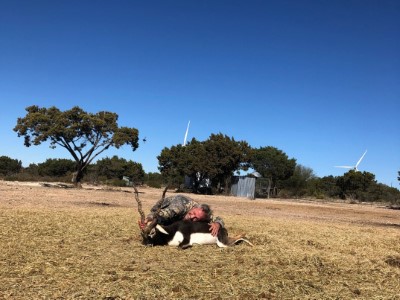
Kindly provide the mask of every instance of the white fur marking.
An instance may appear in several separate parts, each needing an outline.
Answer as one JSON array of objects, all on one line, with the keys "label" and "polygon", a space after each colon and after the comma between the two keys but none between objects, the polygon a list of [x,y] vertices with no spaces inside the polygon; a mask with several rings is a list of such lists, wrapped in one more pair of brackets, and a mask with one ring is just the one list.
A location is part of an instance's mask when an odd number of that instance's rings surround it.
[{"label": "white fur marking", "polygon": [[[192,233],[190,236],[190,242],[186,245],[191,246],[195,244],[205,245],[216,244],[220,247],[228,247],[217,239],[217,237],[211,235],[211,233]],[[178,231],[179,232],[176,232],[172,240],[168,242],[169,247],[170,246],[179,246],[181,242],[182,242],[184,238],[182,233]]]},{"label": "white fur marking", "polygon": [[179,246],[179,245],[183,240],[184,238],[182,233],[178,231],[179,232],[176,232],[172,240],[168,242],[168,245],[171,246]]},{"label": "white fur marking", "polygon": [[218,240],[217,241],[217,246],[220,247],[229,247]]},{"label": "white fur marking", "polygon": [[210,244],[216,244],[217,242],[217,237],[212,236],[210,233],[192,233],[190,237],[190,245],[197,244],[205,245]]}]

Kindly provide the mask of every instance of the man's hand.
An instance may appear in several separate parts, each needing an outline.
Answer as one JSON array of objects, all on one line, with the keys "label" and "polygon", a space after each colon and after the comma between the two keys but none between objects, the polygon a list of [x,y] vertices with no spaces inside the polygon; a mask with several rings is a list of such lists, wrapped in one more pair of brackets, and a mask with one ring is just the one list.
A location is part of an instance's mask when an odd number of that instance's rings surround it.
[{"label": "man's hand", "polygon": [[220,223],[216,222],[212,222],[211,224],[210,222],[210,226],[209,231],[211,232],[212,236],[217,236],[218,233],[221,226]]},{"label": "man's hand", "polygon": [[141,220],[138,220],[138,224],[141,230],[144,230],[147,225],[152,221],[152,218],[147,217],[144,221],[145,222],[141,222]]},{"label": "man's hand", "polygon": [[138,224],[140,229],[143,230],[146,226],[147,225],[146,221],[142,222],[140,221],[142,220],[138,220]]}]

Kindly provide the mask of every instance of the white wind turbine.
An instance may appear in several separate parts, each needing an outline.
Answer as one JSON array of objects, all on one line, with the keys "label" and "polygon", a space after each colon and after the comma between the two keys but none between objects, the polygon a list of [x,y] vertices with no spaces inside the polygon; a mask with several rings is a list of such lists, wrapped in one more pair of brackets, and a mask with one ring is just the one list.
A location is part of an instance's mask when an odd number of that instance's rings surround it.
[{"label": "white wind turbine", "polygon": [[358,170],[358,166],[364,157],[367,152],[367,149],[358,161],[355,166],[334,166],[340,168],[352,169],[356,171],[360,171]]}]

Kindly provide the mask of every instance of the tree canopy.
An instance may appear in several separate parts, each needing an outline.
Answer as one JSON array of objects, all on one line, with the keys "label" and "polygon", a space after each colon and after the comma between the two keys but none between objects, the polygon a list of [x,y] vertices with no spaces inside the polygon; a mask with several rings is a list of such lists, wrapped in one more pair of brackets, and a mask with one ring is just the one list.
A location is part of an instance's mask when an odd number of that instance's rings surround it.
[{"label": "tree canopy", "polygon": [[284,181],[291,177],[294,173],[296,165],[296,159],[289,159],[287,155],[283,151],[271,146],[257,148],[252,150],[251,157],[251,167],[258,172],[265,178],[267,178],[271,180],[272,187],[279,187],[280,182]]},{"label": "tree canopy", "polygon": [[208,140],[205,141],[206,158],[212,166],[210,173],[213,183],[216,187],[223,186],[227,192],[227,188],[231,177],[235,171],[243,170],[247,170],[249,161],[250,147],[246,141],[237,141],[232,137],[218,133],[220,134],[211,134]]},{"label": "tree canopy", "polygon": [[343,175],[339,178],[337,183],[341,190],[341,198],[361,199],[366,198],[365,196],[369,191],[370,188],[376,184],[375,175],[371,173],[366,171],[362,172],[353,170],[350,170]]},{"label": "tree canopy", "polygon": [[142,164],[131,161],[127,161],[127,160],[123,158],[119,158],[118,156],[113,156],[112,158],[108,158],[108,157],[101,159],[97,161],[95,167],[97,175],[106,177],[108,179],[117,178],[121,179],[125,176],[128,176],[134,183],[139,182],[143,180],[145,174],[143,169]]},{"label": "tree canopy", "polygon": [[76,169],[72,181],[78,186],[82,178],[84,169],[100,154],[111,147],[119,148],[124,145],[130,145],[134,152],[138,147],[138,130],[134,128],[123,127],[119,127],[117,122],[118,118],[117,114],[112,112],[102,111],[94,114],[87,112],[76,106],[69,110],[61,111],[57,107],[43,108],[34,105],[26,108],[27,113],[25,117],[17,118],[17,124],[13,130],[18,133],[18,137],[24,136],[24,145],[29,148],[32,144],[36,146],[48,141],[50,142],[50,148],[63,147],[71,154],[76,163]]},{"label": "tree canopy", "polygon": [[284,183],[284,187],[289,190],[290,190],[293,195],[300,196],[304,195],[307,193],[308,183],[316,178],[316,177],[312,169],[301,165],[297,164],[293,173],[293,175],[288,178]]},{"label": "tree canopy", "polygon": [[182,177],[187,176],[193,181],[193,190],[198,191],[201,183],[205,180],[211,180],[215,187],[220,186],[227,187],[228,181],[235,171],[245,168],[250,148],[247,143],[242,141],[238,142],[234,139],[220,133],[218,134],[212,134],[206,141],[200,142],[193,138],[185,147],[179,144],[170,148],[164,148],[158,157],[159,163],[159,169],[163,176],[170,178],[178,176]]}]

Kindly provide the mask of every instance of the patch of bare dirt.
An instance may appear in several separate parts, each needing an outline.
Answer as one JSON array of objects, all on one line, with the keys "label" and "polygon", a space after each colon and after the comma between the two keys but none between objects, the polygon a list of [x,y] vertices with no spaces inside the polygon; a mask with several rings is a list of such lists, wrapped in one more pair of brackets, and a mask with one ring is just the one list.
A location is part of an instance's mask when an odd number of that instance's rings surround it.
[{"label": "patch of bare dirt", "polygon": [[[231,196],[186,194],[201,203],[206,203],[212,206],[214,214],[222,217],[229,216],[244,216],[250,220],[254,217],[261,217],[277,219],[295,219],[322,222],[345,223],[366,226],[378,226],[400,228],[400,211],[388,209],[382,206],[374,205],[353,204],[330,202],[304,201],[297,201],[286,199],[260,199],[252,200]],[[0,191],[1,195],[0,208],[9,209],[27,207],[54,209],[73,209],[93,206],[106,208],[121,207],[132,209],[132,214],[137,213],[137,204],[135,200],[133,188],[128,187],[120,188],[113,188],[102,186],[85,185],[80,189],[60,183],[16,182],[0,181]],[[146,214],[162,195],[162,189],[157,189],[146,187],[139,187],[140,197]],[[175,195],[174,191],[168,191],[167,196]]]}]

